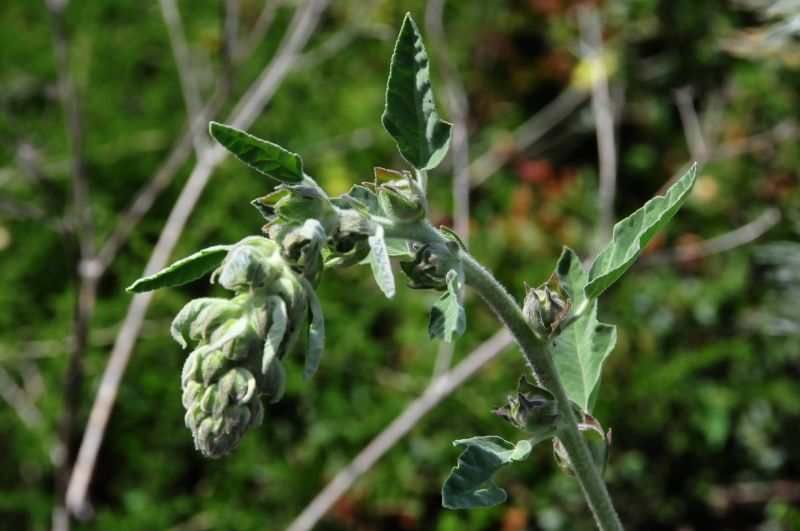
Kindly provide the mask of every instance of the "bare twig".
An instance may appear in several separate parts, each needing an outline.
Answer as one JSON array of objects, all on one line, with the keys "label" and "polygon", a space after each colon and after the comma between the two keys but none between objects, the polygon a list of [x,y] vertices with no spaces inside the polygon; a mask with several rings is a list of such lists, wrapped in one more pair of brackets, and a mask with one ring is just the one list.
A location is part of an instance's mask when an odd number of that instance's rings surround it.
[{"label": "bare twig", "polygon": [[558,96],[512,132],[513,144],[504,143],[501,145],[493,146],[473,161],[470,166],[471,184],[472,188],[478,187],[506,163],[516,152],[527,149],[544,136],[564,120],[588,99],[588,91],[572,86],[562,91]]},{"label": "bare twig", "polygon": [[505,328],[498,332],[468,355],[455,367],[432,381],[425,392],[408,405],[405,410],[387,426],[324,488],[289,526],[287,531],[307,531],[313,528],[355,481],[364,474],[401,439],[429,412],[456,389],[475,374],[484,366],[513,344],[511,333]]},{"label": "bare twig", "polygon": [[27,427],[32,428],[41,425],[43,418],[39,410],[23,389],[19,387],[4,368],[0,365],[0,395],[17,413],[20,418]]},{"label": "bare twig", "polygon": [[234,58],[241,59],[241,57],[249,56],[255,48],[262,40],[275,18],[278,8],[284,3],[283,0],[267,0],[254,25],[242,46],[236,49]]},{"label": "bare twig", "polygon": [[43,210],[36,206],[16,201],[6,197],[0,197],[0,212],[8,217],[18,219],[25,219],[40,222],[47,226],[58,230],[62,224],[58,221],[53,219]]},{"label": "bare twig", "polygon": [[770,207],[765,210],[758,218],[738,228],[701,242],[681,245],[673,249],[656,253],[646,256],[642,262],[646,265],[652,265],[668,263],[685,262],[725,252],[752,242],[760,237],[779,222],[782,216],[778,208]]},{"label": "bare twig", "polygon": [[[195,74],[192,69],[190,55],[179,10],[174,0],[159,0],[160,9],[168,31],[171,46],[177,68],[180,86],[189,117],[198,121],[203,117],[203,105]],[[199,158],[207,146],[206,138],[203,130],[199,128],[192,128],[195,130],[192,138],[195,150]]]},{"label": "bare twig", "polygon": [[710,491],[707,501],[714,508],[721,511],[729,510],[732,506],[744,504],[759,504],[779,500],[793,502],[800,500],[800,483],[789,480],[777,480],[766,482],[747,482],[726,486],[715,487]]},{"label": "bare twig", "polygon": [[577,10],[584,58],[589,63],[591,74],[591,97],[595,120],[598,150],[599,172],[599,205],[600,216],[597,241],[602,247],[610,236],[614,222],[614,202],[616,191],[616,177],[617,167],[614,125],[607,73],[603,57],[602,28],[600,16],[596,9],[580,5]]},{"label": "bare twig", "polygon": [[[708,157],[704,160],[697,160],[699,172],[707,163],[732,158],[748,153],[771,149],[776,145],[800,138],[800,130],[793,121],[783,121],[767,131],[727,142],[711,148]],[[668,188],[684,175],[692,165],[691,161],[683,166],[664,183],[659,190],[657,194],[664,194]]]},{"label": "bare twig", "polygon": [[57,67],[59,91],[65,116],[72,181],[72,215],[75,225],[74,236],[79,250],[75,266],[79,283],[78,295],[73,324],[73,341],[70,346],[63,387],[64,402],[59,423],[59,444],[63,451],[56,453],[63,457],[56,463],[56,497],[58,501],[53,513],[53,529],[60,531],[67,531],[70,527],[70,517],[61,505],[70,473],[70,468],[73,451],[72,443],[75,427],[83,378],[83,360],[87,346],[87,338],[94,307],[97,279],[86,266],[94,257],[93,223],[89,200],[89,182],[84,159],[84,130],[80,101],[71,78],[68,37],[64,17],[67,0],[44,0],[51,19],[54,52]]},{"label": "bare twig", "polygon": [[231,92],[233,88],[234,79],[233,81],[234,64],[238,48],[238,39],[240,8],[240,0],[225,0],[223,4],[223,41],[222,56],[223,68],[222,76],[227,92]]},{"label": "bare twig", "polygon": [[684,87],[675,91],[675,99],[681,120],[688,148],[692,159],[698,161],[704,161],[708,159],[709,151],[693,101],[691,89],[687,87]]},{"label": "bare twig", "polygon": [[[67,492],[67,505],[70,511],[78,515],[87,513],[86,495],[98,453],[118,389],[146,311],[152,298],[152,293],[144,293],[134,297],[114,346],[95,399]],[[272,96],[290,69],[293,61],[304,46],[318,22],[328,0],[310,0],[297,10],[278,51],[261,75],[242,98],[229,119],[233,126],[240,128],[249,127]],[[151,274],[165,265],[181,233],[213,170],[225,158],[225,151],[215,144],[204,153],[191,173],[173,208],[145,269],[144,275]]]}]

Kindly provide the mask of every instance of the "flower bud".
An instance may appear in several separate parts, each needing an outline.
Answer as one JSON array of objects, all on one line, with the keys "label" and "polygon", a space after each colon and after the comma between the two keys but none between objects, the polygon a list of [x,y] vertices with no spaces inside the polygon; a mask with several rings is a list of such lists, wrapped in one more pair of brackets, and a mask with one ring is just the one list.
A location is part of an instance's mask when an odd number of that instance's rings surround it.
[{"label": "flower bud", "polygon": [[260,417],[254,417],[253,413],[259,412],[262,407],[256,393],[256,377],[245,367],[230,367],[231,361],[218,350],[204,351],[201,346],[188,358],[183,374],[183,403],[187,410],[185,419],[187,425],[192,431],[196,446],[206,457],[219,457],[231,451],[239,442],[248,429],[260,422]]},{"label": "flower bud", "polygon": [[369,254],[370,248],[368,242],[368,238],[372,230],[371,223],[361,215],[358,211],[350,209],[342,209],[339,214],[339,226],[328,243],[327,249],[329,254],[326,266],[333,266],[339,268],[349,267],[362,261]]},{"label": "flower bud", "polygon": [[533,329],[537,332],[544,335],[549,336],[558,323],[564,316],[568,309],[568,303],[563,300],[555,291],[551,290],[549,286],[535,289],[529,288],[523,306],[523,311],[526,320]]},{"label": "flower bud", "polygon": [[[185,422],[192,432],[196,447],[207,457],[220,457],[229,452],[237,445],[248,429],[261,424],[264,414],[261,396],[275,403],[283,396],[287,376],[280,360],[294,345],[305,322],[309,309],[308,285],[290,266],[277,242],[261,237],[251,237],[241,241],[231,249],[217,272],[222,286],[240,293],[231,299],[201,299],[188,303],[174,320],[172,330],[174,338],[185,347],[186,336],[199,342],[186,359],[181,376],[182,402],[186,410]],[[266,367],[262,367],[267,350],[270,358]],[[313,223],[307,226],[315,230]]]},{"label": "flower bud", "polygon": [[259,287],[270,284],[282,274],[284,263],[279,252],[279,247],[277,243],[262,237],[248,237],[236,244],[230,251],[217,271],[219,283],[227,289],[237,291],[247,290],[251,287]]},{"label": "flower bud", "polygon": [[543,438],[551,436],[556,430],[555,423],[559,415],[557,404],[552,394],[546,390],[528,381],[523,374],[519,380],[516,394],[509,395],[508,402],[505,406],[496,409],[492,412],[504,418],[519,428],[534,433],[534,437]]},{"label": "flower bud", "polygon": [[416,289],[432,289],[441,291],[446,289],[446,275],[449,270],[460,268],[460,261],[458,257],[458,244],[450,241],[446,243],[435,243],[422,245],[414,244],[416,253],[413,261],[400,262],[401,267],[410,280],[409,287]]},{"label": "flower bud", "polygon": [[393,181],[377,187],[377,196],[379,204],[389,218],[396,221],[405,222],[417,221],[425,218],[427,210],[427,201],[424,193],[416,182],[412,178]]}]

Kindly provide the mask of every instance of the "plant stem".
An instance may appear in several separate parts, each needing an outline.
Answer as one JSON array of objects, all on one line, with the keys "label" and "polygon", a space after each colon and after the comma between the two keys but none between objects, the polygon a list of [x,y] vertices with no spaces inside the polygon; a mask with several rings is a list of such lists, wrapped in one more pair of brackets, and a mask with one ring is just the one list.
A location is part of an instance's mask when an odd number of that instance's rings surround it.
[{"label": "plant stem", "polygon": [[[572,404],[566,393],[553,363],[545,348],[546,338],[540,338],[528,324],[515,300],[499,282],[467,252],[462,249],[460,253],[465,275],[465,280],[487,303],[510,331],[521,349],[540,385],[552,393],[556,399],[562,418],[557,431],[557,435],[569,457],[575,474],[600,531],[622,531],[623,527],[616,512],[604,482],[579,431]],[[443,235],[428,222],[402,224],[392,223],[384,226],[386,236],[409,239],[423,243],[442,242],[446,241]],[[586,308],[580,307],[575,310],[581,314]]]},{"label": "plant stem", "polygon": [[468,253],[462,251],[461,255],[466,281],[489,305],[499,318],[509,329],[522,350],[540,384],[554,395],[563,419],[558,430],[558,437],[569,455],[573,470],[600,530],[623,530],[622,525],[616,513],[604,482],[578,429],[577,422],[572,410],[572,405],[566,393],[552,361],[544,349],[545,341],[538,339],[527,323],[518,305],[501,284]]}]

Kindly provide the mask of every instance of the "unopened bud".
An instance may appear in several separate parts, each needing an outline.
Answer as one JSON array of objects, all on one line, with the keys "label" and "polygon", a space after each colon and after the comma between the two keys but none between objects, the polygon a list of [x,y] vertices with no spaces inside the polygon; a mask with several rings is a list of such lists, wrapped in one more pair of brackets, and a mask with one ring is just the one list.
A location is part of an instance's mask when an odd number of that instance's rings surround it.
[{"label": "unopened bud", "polygon": [[549,286],[535,289],[529,288],[524,302],[523,309],[526,320],[536,332],[548,336],[558,324],[568,310],[568,303],[563,300],[555,291],[551,290]]},{"label": "unopened bud", "polygon": [[393,181],[377,187],[377,195],[379,204],[389,218],[396,221],[411,222],[424,219],[427,211],[427,202],[424,193],[413,179]]}]

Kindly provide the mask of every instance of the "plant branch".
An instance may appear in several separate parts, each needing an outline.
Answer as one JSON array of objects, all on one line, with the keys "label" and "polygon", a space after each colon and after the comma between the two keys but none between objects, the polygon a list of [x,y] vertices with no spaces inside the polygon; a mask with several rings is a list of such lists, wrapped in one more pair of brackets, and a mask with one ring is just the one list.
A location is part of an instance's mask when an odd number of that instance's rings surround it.
[{"label": "plant branch", "polygon": [[[180,14],[175,0],[159,0],[160,10],[169,34],[170,43],[178,72],[179,81],[189,117],[199,121],[204,118],[203,106],[196,78],[192,70],[190,55]],[[193,128],[192,140],[198,159],[207,147],[207,141],[203,130],[199,128]]]},{"label": "plant branch", "polygon": [[553,100],[512,132],[512,142],[503,142],[493,146],[473,161],[470,166],[470,187],[476,188],[493,175],[517,152],[528,148],[548,133],[585,102],[588,96],[588,92],[580,88],[570,86],[563,91]]},{"label": "plant branch", "polygon": [[617,157],[616,153],[614,123],[608,84],[608,74],[605,67],[602,40],[602,28],[599,14],[595,8],[580,6],[578,10],[578,18],[584,51],[584,58],[590,66],[591,78],[591,98],[596,127],[599,168],[599,204],[600,218],[597,237],[597,244],[601,249],[610,238],[614,223],[614,204],[616,188]]},{"label": "plant branch", "polygon": [[462,252],[462,261],[464,268],[466,283],[476,290],[513,334],[540,385],[552,393],[555,397],[562,420],[559,424],[558,437],[569,455],[573,470],[600,530],[621,530],[622,527],[600,473],[593,463],[591,455],[578,429],[571,402],[567,396],[551,358],[544,349],[544,341],[537,336],[525,320],[519,307],[512,297],[495,279],[490,273],[479,264],[469,254]]},{"label": "plant branch", "polygon": [[63,387],[64,404],[59,421],[58,446],[55,475],[56,487],[56,505],[53,512],[53,530],[68,531],[71,523],[69,515],[62,505],[67,486],[74,449],[72,444],[76,425],[83,379],[83,360],[87,349],[88,333],[93,313],[97,284],[97,277],[89,266],[94,257],[95,250],[93,224],[89,199],[89,183],[84,156],[84,128],[81,104],[73,82],[69,54],[69,42],[64,16],[67,0],[44,0],[51,22],[54,53],[57,67],[59,92],[64,111],[69,152],[72,188],[72,217],[74,221],[74,235],[78,250],[75,268],[78,284],[78,292],[72,328],[74,341],[70,342]]},{"label": "plant branch", "polygon": [[682,123],[687,144],[692,160],[708,160],[708,148],[697,113],[694,106],[691,89],[687,87],[684,87],[675,91],[675,99],[679,114]]},{"label": "plant branch", "polygon": [[681,245],[671,250],[658,252],[645,257],[642,265],[652,265],[670,263],[685,262],[722,253],[752,242],[760,237],[779,222],[782,216],[778,209],[774,207],[769,207],[762,214],[752,221],[731,231],[700,242]]},{"label": "plant branch", "polygon": [[0,365],[0,395],[16,412],[25,425],[29,428],[34,428],[42,424],[43,418],[39,410],[22,387],[17,385],[13,379],[4,368]]},{"label": "plant branch", "polygon": [[[67,491],[67,507],[75,514],[85,514],[87,510],[86,497],[99,450],[117,393],[119,386],[152,296],[152,292],[136,295],[131,303],[101,380]],[[278,51],[259,77],[242,98],[229,119],[234,127],[245,129],[252,123],[275,92],[291,68],[293,62],[315,29],[328,0],[311,0],[298,8]],[[206,151],[191,173],[173,208],[142,276],[154,273],[165,265],[181,233],[213,170],[224,158],[226,152],[218,144]]]},{"label": "plant branch", "polygon": [[297,517],[288,527],[287,531],[310,531],[345,492],[400,440],[430,411],[483,367],[502,353],[512,344],[512,337],[506,328],[499,331],[469,354],[455,367],[433,379],[424,392],[407,406],[405,410],[388,425],[344,468],[326,486]]}]

